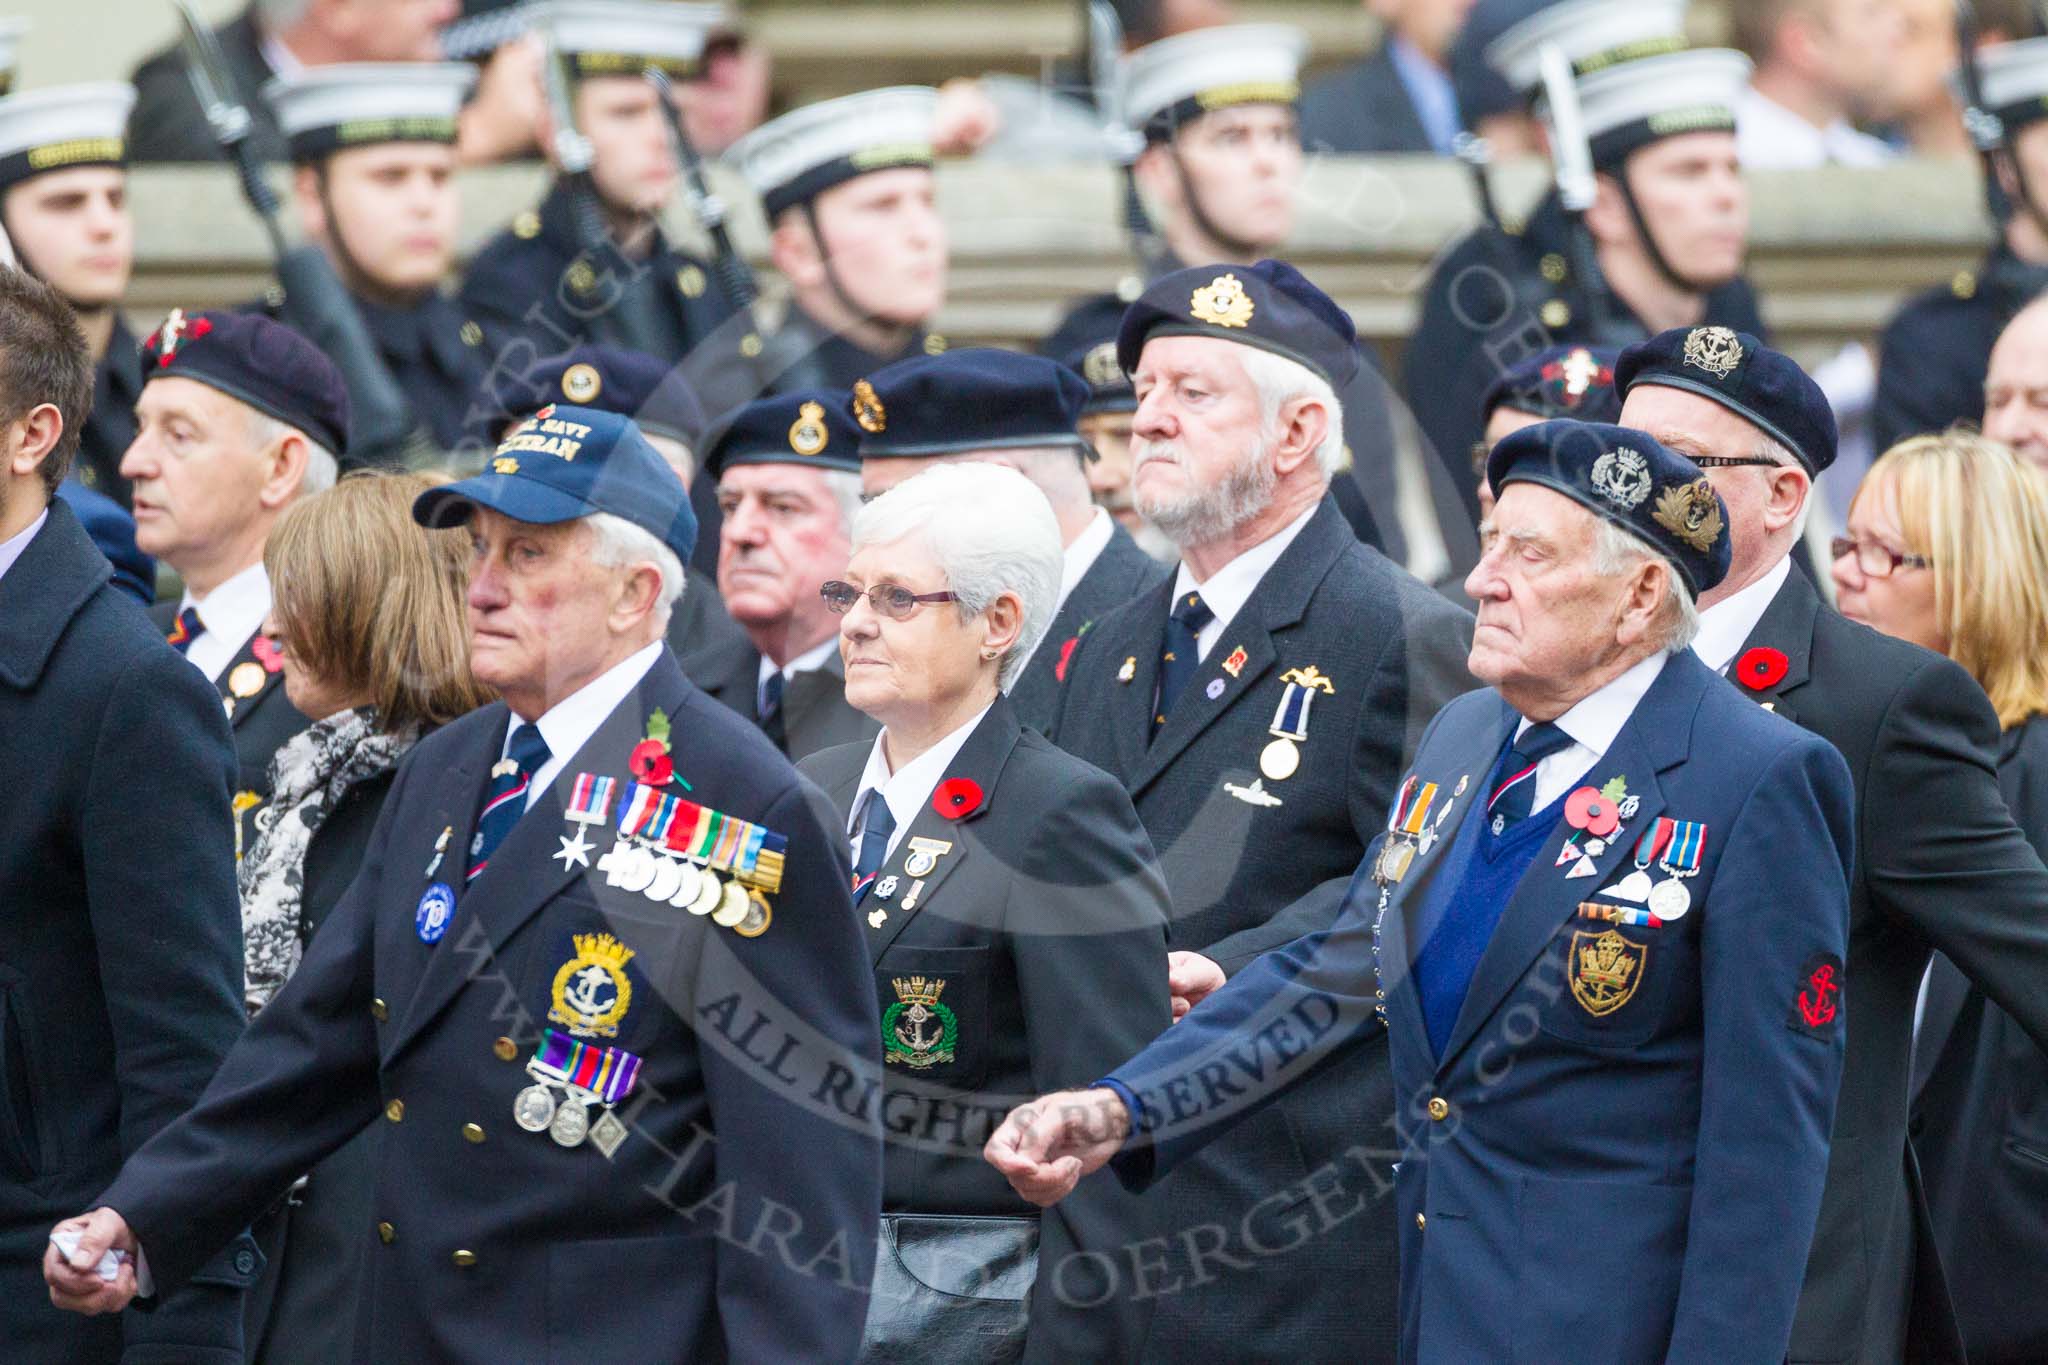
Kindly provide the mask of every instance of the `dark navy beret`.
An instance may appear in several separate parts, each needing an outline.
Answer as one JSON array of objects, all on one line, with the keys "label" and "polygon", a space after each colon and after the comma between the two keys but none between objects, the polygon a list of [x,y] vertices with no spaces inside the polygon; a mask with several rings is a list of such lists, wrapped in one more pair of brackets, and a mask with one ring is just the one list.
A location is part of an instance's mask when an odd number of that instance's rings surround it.
[{"label": "dark navy beret", "polygon": [[1153,335],[1187,335],[1215,337],[1266,350],[1301,363],[1341,392],[1360,369],[1356,329],[1350,316],[1331,298],[1288,263],[1267,259],[1250,266],[1212,265],[1179,270],[1155,280],[1125,312],[1117,338],[1117,359],[1126,373],[1135,373],[1145,341]]},{"label": "dark navy beret", "polygon": [[600,512],[615,515],[650,532],[687,564],[697,541],[697,521],[683,484],[630,418],[592,408],[555,404],[543,408],[510,431],[482,473],[422,492],[412,505],[415,520],[429,527],[455,526],[466,520],[472,508],[480,505],[518,521],[542,525],[560,523]]},{"label": "dark navy beret", "polygon": [[351,408],[343,377],[333,362],[310,341],[291,328],[259,314],[212,310],[191,314],[175,308],[143,344],[143,380],[175,376],[203,383],[305,433],[310,439],[337,456],[347,452]]},{"label": "dark navy beret", "polygon": [[[1717,326],[1672,329],[1625,349],[1616,365],[1615,384],[1624,401],[1632,387],[1639,384],[1663,385],[1693,392],[1722,405],[1789,449],[1811,475],[1830,467],[1836,457],[1838,432],[1831,406],[1820,386],[1785,354],[1769,348],[1752,335]],[[1749,451],[1714,452],[1741,457]]]},{"label": "dark navy beret", "polygon": [[803,465],[857,473],[860,468],[858,445],[861,434],[850,413],[848,394],[843,390],[809,389],[758,399],[722,416],[714,426],[703,459],[703,466],[714,479],[728,466],[765,463]]},{"label": "dark navy beret", "polygon": [[679,369],[641,352],[613,346],[579,345],[559,354],[549,356],[524,371],[491,371],[477,406],[488,410],[491,430],[484,434],[486,444],[495,444],[499,427],[524,418],[549,403],[567,403],[633,418],[644,434],[674,438],[695,451],[708,423],[702,403]]},{"label": "dark navy beret", "polygon": [[932,456],[980,450],[1067,446],[1092,453],[1075,428],[1090,394],[1089,384],[1070,369],[1047,357],[989,348],[970,348],[900,360],[855,383],[850,411],[860,430],[860,453],[863,458]]},{"label": "dark navy beret", "polygon": [[1482,415],[1488,418],[1502,406],[1541,418],[1571,417],[1588,422],[1617,422],[1621,399],[1614,386],[1614,369],[1619,353],[1617,348],[1568,345],[1545,348],[1512,366],[1494,381],[1481,404]]},{"label": "dark navy beret", "polygon": [[1728,571],[1732,550],[1725,506],[1698,467],[1644,432],[1615,425],[1556,419],[1521,429],[1497,442],[1488,459],[1487,476],[1498,497],[1513,482],[1531,482],[1554,490],[1641,539],[1672,563],[1696,597],[1720,583]]},{"label": "dark navy beret", "polygon": [[1059,352],[1056,358],[1070,370],[1080,375],[1089,387],[1089,396],[1082,405],[1081,414],[1135,412],[1137,405],[1134,386],[1118,361],[1115,339],[1111,337],[1096,337],[1070,346]]}]

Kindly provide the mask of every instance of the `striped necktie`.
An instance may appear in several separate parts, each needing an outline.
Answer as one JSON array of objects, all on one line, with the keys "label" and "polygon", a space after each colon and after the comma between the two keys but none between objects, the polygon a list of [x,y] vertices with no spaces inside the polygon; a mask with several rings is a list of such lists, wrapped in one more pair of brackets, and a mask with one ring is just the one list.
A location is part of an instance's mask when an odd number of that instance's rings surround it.
[{"label": "striped necktie", "polygon": [[195,606],[186,605],[179,613],[166,637],[166,641],[181,655],[187,655],[191,644],[205,630]]},{"label": "striped necktie", "polygon": [[866,804],[858,857],[853,872],[852,893],[856,906],[863,900],[887,858],[888,846],[895,829],[895,819],[886,801],[879,790],[871,790]]},{"label": "striped necktie", "polygon": [[1532,813],[1537,768],[1543,758],[1561,752],[1575,743],[1573,738],[1552,722],[1531,725],[1512,745],[1503,768],[1503,777],[1489,798],[1488,807],[1497,834]]},{"label": "striped necktie", "polygon": [[484,870],[491,857],[527,808],[526,799],[533,775],[550,760],[551,752],[537,727],[532,723],[523,723],[512,732],[504,761],[493,768],[493,777],[477,822],[471,862],[465,882],[473,882]]}]

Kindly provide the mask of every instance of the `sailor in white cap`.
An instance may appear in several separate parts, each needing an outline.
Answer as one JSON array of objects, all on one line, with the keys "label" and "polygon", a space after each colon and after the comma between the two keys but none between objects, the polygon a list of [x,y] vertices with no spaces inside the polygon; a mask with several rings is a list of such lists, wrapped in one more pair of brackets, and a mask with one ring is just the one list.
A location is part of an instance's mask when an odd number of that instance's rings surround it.
[{"label": "sailor in white cap", "polygon": [[[458,122],[463,102],[476,78],[474,67],[460,63],[342,63],[309,68],[264,88],[295,165],[293,196],[303,231],[329,258],[362,318],[373,351],[360,355],[329,355],[339,367],[382,366],[404,395],[411,427],[442,453],[453,449],[463,435],[465,413],[485,374],[481,328],[439,291],[455,259],[460,206],[456,183]],[[274,317],[293,324],[295,301],[275,286],[264,302]]]},{"label": "sailor in white cap", "polygon": [[695,73],[709,35],[729,22],[723,6],[660,0],[554,0],[536,8],[534,26],[545,44],[549,116],[544,145],[559,176],[537,210],[524,212],[480,250],[464,279],[460,298],[466,312],[482,323],[495,364],[561,353],[581,341],[638,350],[673,363],[714,330],[732,309],[703,262],[671,246],[658,219],[677,191],[681,176],[661,99],[643,73],[652,68],[679,82]]},{"label": "sailor in white cap", "polygon": [[[935,203],[934,140],[940,93],[928,87],[888,87],[811,104],[775,119],[741,138],[724,154],[759,197],[771,229],[770,260],[790,285],[790,309],[763,352],[774,359],[761,376],[772,393],[819,386],[842,389],[897,358],[943,352],[946,339],[927,328],[945,300],[949,262],[948,235]],[[724,408],[726,395],[717,395],[709,406]]]},{"label": "sailor in white cap", "polygon": [[[127,505],[128,485],[118,474],[118,463],[135,433],[133,405],[141,390],[139,347],[121,319],[119,306],[133,268],[134,223],[127,202],[125,127],[136,95],[128,84],[107,82],[49,88],[0,99],[0,221],[23,268],[53,286],[75,311],[96,363],[94,403],[83,430],[75,474],[79,481]],[[23,25],[0,23],[0,79],[12,80],[13,44]]]},{"label": "sailor in white cap", "polygon": [[[1730,50],[1685,47],[1682,0],[1567,0],[1512,27],[1487,48],[1487,57],[1510,83],[1534,101],[1559,167],[1558,182],[1524,221],[1479,228],[1449,250],[1435,268],[1405,360],[1404,393],[1433,456],[1445,469],[1466,470],[1483,430],[1482,398],[1494,380],[1527,356],[1559,344],[1626,345],[1671,327],[1708,323],[1766,336],[1753,289],[1741,274],[1748,233],[1748,200],[1736,157],[1734,108],[1750,72],[1747,58]],[[1469,480],[1458,486],[1476,523],[1477,502]]]}]

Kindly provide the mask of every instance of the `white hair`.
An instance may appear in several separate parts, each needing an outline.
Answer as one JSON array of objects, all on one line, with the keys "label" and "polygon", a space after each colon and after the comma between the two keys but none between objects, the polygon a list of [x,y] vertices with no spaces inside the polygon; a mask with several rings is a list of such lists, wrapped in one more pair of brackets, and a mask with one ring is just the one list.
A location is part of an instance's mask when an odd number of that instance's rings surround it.
[{"label": "white hair", "polygon": [[248,411],[248,438],[254,446],[261,448],[295,434],[304,441],[307,449],[307,463],[298,494],[305,496],[325,491],[334,485],[338,477],[338,463],[336,455],[299,428],[252,407]]},{"label": "white hair", "polygon": [[859,474],[848,470],[827,469],[819,471],[839,510],[841,529],[850,536],[856,515],[862,507],[862,488]]},{"label": "white hair", "polygon": [[1660,647],[1670,654],[1688,648],[1698,634],[1700,622],[1696,601],[1684,578],[1662,553],[1634,534],[1609,520],[1588,512],[1594,519],[1593,571],[1601,577],[1614,577],[1631,570],[1646,559],[1663,564],[1669,594],[1662,616],[1668,628]]},{"label": "white hair", "polygon": [[598,564],[620,569],[651,562],[660,570],[661,586],[656,602],[657,626],[665,631],[674,606],[681,598],[686,581],[683,567],[675,552],[645,528],[613,514],[598,512],[583,518],[590,530],[590,556]]},{"label": "white hair", "polygon": [[1304,398],[1323,407],[1329,419],[1325,437],[1315,451],[1316,463],[1326,479],[1332,478],[1345,467],[1345,445],[1342,406],[1329,383],[1295,360],[1259,348],[1247,346],[1242,348],[1241,361],[1260,401],[1262,445],[1268,446],[1279,437],[1280,408],[1291,399]]},{"label": "white hair", "polygon": [[1014,592],[1021,601],[1021,629],[999,665],[998,683],[1006,692],[1048,629],[1054,615],[1063,566],[1063,549],[1058,525],[1046,496],[1022,474],[1004,466],[972,462],[935,464],[862,505],[854,519],[851,537],[853,551],[918,535],[938,565],[964,621],[980,613],[1005,592]]}]

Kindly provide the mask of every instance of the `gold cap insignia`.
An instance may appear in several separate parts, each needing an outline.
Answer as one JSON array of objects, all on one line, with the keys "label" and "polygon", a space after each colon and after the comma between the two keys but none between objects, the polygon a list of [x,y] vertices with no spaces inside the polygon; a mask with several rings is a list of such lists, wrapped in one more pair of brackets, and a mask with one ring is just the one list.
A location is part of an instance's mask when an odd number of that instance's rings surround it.
[{"label": "gold cap insignia", "polygon": [[869,380],[861,379],[856,382],[852,391],[852,409],[855,420],[862,430],[872,434],[881,434],[886,428],[886,411]]},{"label": "gold cap insignia", "polygon": [[1693,329],[1684,340],[1682,363],[1702,369],[1718,379],[1726,379],[1740,363],[1743,357],[1743,349],[1735,332],[1725,327],[1707,326]]},{"label": "gold cap insignia", "polygon": [[1190,307],[1191,314],[1196,320],[1225,328],[1242,328],[1249,324],[1255,311],[1254,302],[1246,293],[1235,275],[1227,273],[1216,278],[1208,285],[1192,292]]},{"label": "gold cap insignia", "polygon": [[587,404],[601,393],[602,381],[598,371],[591,364],[579,363],[568,368],[563,374],[561,386],[564,397],[574,404]]},{"label": "gold cap insignia", "polygon": [[824,408],[816,402],[805,402],[800,406],[798,417],[788,430],[788,442],[793,452],[805,456],[816,456],[828,446],[829,433],[825,420],[826,414]]},{"label": "gold cap insignia", "polygon": [[1104,341],[1089,350],[1084,357],[1081,369],[1084,379],[1094,387],[1100,388],[1117,386],[1125,382],[1125,377],[1117,358],[1115,341]]},{"label": "gold cap insignia", "polygon": [[1655,521],[1684,543],[1702,553],[1709,552],[1722,529],[1722,515],[1719,503],[1708,480],[1702,477],[1689,483],[1667,486],[1659,496],[1653,515]]}]

